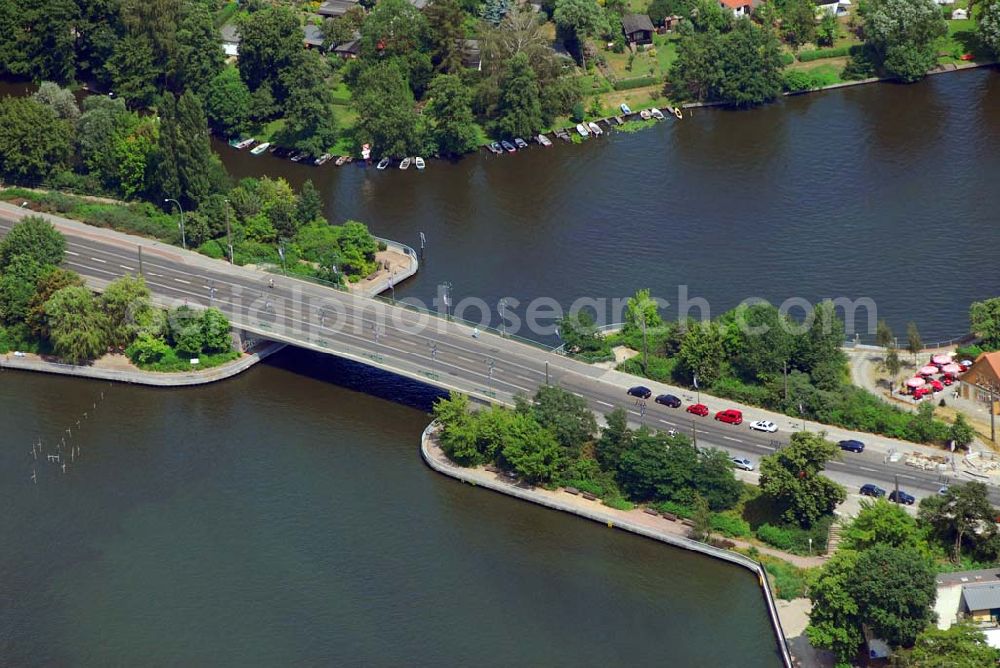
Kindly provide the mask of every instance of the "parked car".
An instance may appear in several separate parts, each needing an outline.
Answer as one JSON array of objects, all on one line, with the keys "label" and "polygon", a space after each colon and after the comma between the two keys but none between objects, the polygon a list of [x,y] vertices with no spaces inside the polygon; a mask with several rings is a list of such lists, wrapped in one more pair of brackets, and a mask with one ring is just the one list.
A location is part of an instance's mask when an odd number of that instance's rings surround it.
[{"label": "parked car", "polygon": [[777,432],[778,428],[776,424],[770,421],[764,420],[758,420],[750,424],[750,429],[753,430],[771,433]]},{"label": "parked car", "polygon": [[890,501],[906,505],[913,505],[915,502],[915,497],[901,490],[897,493],[895,490],[890,493],[888,497]]},{"label": "parked car", "polygon": [[885,490],[874,484],[869,483],[861,486],[859,493],[862,495],[872,497],[879,498],[884,497],[886,493]]},{"label": "parked car", "polygon": [[741,411],[734,409],[726,409],[715,414],[715,419],[724,423],[738,425],[742,423],[743,419]]},{"label": "parked car", "polygon": [[698,403],[687,406],[686,412],[701,416],[708,416],[709,410],[706,405]]},{"label": "parked car", "polygon": [[732,457],[732,462],[735,467],[742,470],[747,471],[754,471],[754,466],[750,459],[743,457]]},{"label": "parked car", "polygon": [[863,452],[865,448],[865,444],[858,440],[851,439],[847,440],[842,440],[838,442],[838,446],[843,450],[859,453]]},{"label": "parked car", "polygon": [[514,145],[510,142],[506,140],[501,142],[501,147],[509,153],[513,153],[517,150]]},{"label": "parked car", "polygon": [[644,386],[636,386],[628,389],[627,393],[631,396],[643,399],[648,399],[652,394],[651,390]]},{"label": "parked car", "polygon": [[949,490],[949,485],[945,485],[940,487],[937,493],[941,495],[946,495]]},{"label": "parked car", "polygon": [[655,402],[673,408],[679,408],[682,402],[678,397],[668,394],[662,394],[655,397]]}]

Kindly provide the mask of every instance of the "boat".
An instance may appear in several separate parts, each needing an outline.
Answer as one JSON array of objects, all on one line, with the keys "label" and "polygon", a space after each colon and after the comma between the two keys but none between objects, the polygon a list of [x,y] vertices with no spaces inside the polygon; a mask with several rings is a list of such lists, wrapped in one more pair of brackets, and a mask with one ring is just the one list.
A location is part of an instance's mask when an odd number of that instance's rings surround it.
[{"label": "boat", "polygon": [[502,155],[503,151],[501,144],[498,142],[492,142],[488,144],[488,148],[493,154],[498,155]]},{"label": "boat", "polygon": [[664,115],[659,109],[654,107],[650,109],[650,113],[652,117],[658,120],[664,120]]},{"label": "boat", "polygon": [[354,159],[353,156],[347,155],[349,156],[344,156],[345,160],[344,159],[344,164],[348,164],[352,163]]},{"label": "boat", "polygon": [[236,139],[235,138],[229,141],[229,145],[238,150],[242,150],[252,145],[256,141],[254,138]]},{"label": "boat", "polygon": [[680,107],[675,107],[673,110],[673,114],[675,115],[677,119],[682,119],[682,113]]},{"label": "boat", "polygon": [[589,131],[585,125],[580,123],[575,126],[577,131],[580,136],[585,137],[589,135]]},{"label": "boat", "polygon": [[414,158],[414,163],[415,167],[419,170],[423,170],[425,167],[425,160],[419,156]]},{"label": "boat", "polygon": [[506,140],[501,142],[502,147],[509,153],[514,153],[517,149],[513,144]]},{"label": "boat", "polygon": [[518,137],[514,139],[515,146],[520,150],[526,149],[528,147],[528,143],[522,138]]},{"label": "boat", "polygon": [[630,115],[632,112],[630,108],[626,103],[621,103],[620,108],[621,112],[626,115]]},{"label": "boat", "polygon": [[378,170],[385,170],[390,163],[390,158],[383,158],[377,163],[376,168]]},{"label": "boat", "polygon": [[588,125],[591,132],[596,136],[603,135],[603,131],[600,127],[596,122],[589,122]]},{"label": "boat", "polygon": [[544,134],[540,134],[536,136],[536,141],[541,145],[547,147],[552,147],[552,141]]},{"label": "boat", "polygon": [[640,118],[643,120],[649,120],[651,117],[651,112],[648,110],[644,110],[639,111]]},{"label": "boat", "polygon": [[615,116],[614,119],[616,124],[619,126],[623,125],[625,121],[624,120],[622,116]]},{"label": "boat", "polygon": [[332,159],[332,155],[329,153],[325,153],[319,157],[314,160],[314,165],[319,166],[323,165],[331,159]]},{"label": "boat", "polygon": [[400,162],[399,167],[400,170],[407,170],[409,167],[411,163],[411,158],[407,157]]},{"label": "boat", "polygon": [[341,166],[345,163],[346,159],[347,156],[339,156],[335,161],[335,165],[337,166]]},{"label": "boat", "polygon": [[264,142],[251,149],[250,153],[255,156],[263,154],[270,146],[270,142]]},{"label": "boat", "polygon": [[289,158],[293,162],[300,162],[307,155],[303,152],[296,152]]}]

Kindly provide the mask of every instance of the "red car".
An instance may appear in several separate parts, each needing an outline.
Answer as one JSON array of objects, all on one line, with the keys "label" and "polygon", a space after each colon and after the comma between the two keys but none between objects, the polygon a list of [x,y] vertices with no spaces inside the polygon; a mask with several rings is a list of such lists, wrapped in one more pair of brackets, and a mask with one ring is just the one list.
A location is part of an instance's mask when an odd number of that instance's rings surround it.
[{"label": "red car", "polygon": [[699,404],[693,404],[688,406],[686,410],[688,412],[700,416],[704,416],[708,415],[709,411],[706,405],[698,403]]},{"label": "red car", "polygon": [[743,421],[743,417],[741,411],[734,409],[726,409],[715,414],[715,419],[729,424],[740,425]]}]

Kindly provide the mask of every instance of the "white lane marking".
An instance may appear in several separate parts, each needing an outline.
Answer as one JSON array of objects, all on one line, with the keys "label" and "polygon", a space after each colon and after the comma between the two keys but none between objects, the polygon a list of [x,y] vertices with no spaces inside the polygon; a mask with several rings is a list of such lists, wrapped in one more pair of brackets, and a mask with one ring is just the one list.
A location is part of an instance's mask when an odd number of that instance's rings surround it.
[{"label": "white lane marking", "polygon": [[69,255],[76,256],[80,255],[76,252],[68,250],[66,250],[65,253]]},{"label": "white lane marking", "polygon": [[577,397],[584,398],[584,395],[580,393],[574,391],[571,393],[577,396]]},{"label": "white lane marking", "polygon": [[127,271],[134,271],[134,268],[124,265],[119,264],[119,267]]},{"label": "white lane marking", "polygon": [[605,406],[611,407],[614,405],[613,404],[600,400],[596,400],[597,402],[598,403]]},{"label": "white lane marking", "polygon": [[151,272],[146,272],[146,275],[153,277],[161,277],[162,275],[157,273]]},{"label": "white lane marking", "polygon": [[728,436],[722,436],[723,439],[736,442],[742,443],[743,441],[740,439]]},{"label": "white lane marking", "polygon": [[189,285],[192,283],[191,282],[184,279],[176,278],[173,279],[173,280],[180,283]]},{"label": "white lane marking", "polygon": [[858,466],[859,469],[871,472],[879,472],[879,470],[875,468],[864,466]]},{"label": "white lane marking", "polygon": [[106,260],[98,258],[93,257],[89,258],[93,261],[100,262],[98,263],[106,264],[107,262]]}]

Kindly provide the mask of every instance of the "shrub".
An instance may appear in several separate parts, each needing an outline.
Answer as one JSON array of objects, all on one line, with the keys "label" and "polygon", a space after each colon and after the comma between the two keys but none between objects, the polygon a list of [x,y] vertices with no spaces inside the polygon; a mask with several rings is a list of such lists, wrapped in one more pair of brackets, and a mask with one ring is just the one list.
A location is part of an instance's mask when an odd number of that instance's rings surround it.
[{"label": "shrub", "polygon": [[711,519],[711,527],[713,531],[730,537],[743,537],[751,535],[751,531],[749,523],[739,517],[725,513],[714,513]]},{"label": "shrub", "polygon": [[662,512],[671,513],[682,518],[689,518],[693,516],[694,512],[690,507],[673,501],[663,501],[652,506],[653,508],[662,513]]},{"label": "shrub", "polygon": [[850,45],[846,45],[840,47],[803,51],[799,53],[798,57],[801,62],[807,62],[822,59],[847,56],[851,54],[854,46]]},{"label": "shrub", "polygon": [[585,116],[584,107],[582,103],[578,101],[573,105],[571,113],[571,117],[574,122],[578,123],[582,121]]},{"label": "shrub", "polygon": [[756,535],[762,541],[781,550],[800,555],[808,555],[810,551],[809,539],[812,538],[811,551],[813,555],[825,553],[830,526],[835,518],[827,515],[808,529],[803,529],[795,525],[785,524],[780,525],[764,524],[757,528]]},{"label": "shrub", "polygon": [[783,53],[781,56],[782,63],[786,66],[792,64],[795,60],[794,56],[789,53]]},{"label": "shrub", "polygon": [[956,355],[959,360],[964,359],[969,359],[974,361],[984,351],[979,345],[968,345],[957,348]]},{"label": "shrub", "polygon": [[632,510],[634,508],[634,504],[623,498],[619,495],[615,494],[602,499],[603,504],[614,509],[626,511]]},{"label": "shrub", "polygon": [[648,367],[644,369],[641,354],[624,361],[617,369],[634,375],[643,376],[661,382],[671,382],[673,378],[673,372],[677,365],[677,358],[665,358],[657,356],[649,356],[648,361]]},{"label": "shrub", "polygon": [[655,85],[661,82],[661,78],[657,76],[644,76],[646,77],[641,77],[623,80],[614,83],[614,90],[621,91]]},{"label": "shrub", "polygon": [[787,600],[804,597],[807,589],[807,570],[798,568],[787,562],[764,555],[760,559],[770,577],[775,596],[780,599]]},{"label": "shrub", "polygon": [[801,70],[792,70],[784,73],[782,85],[785,91],[794,93],[808,90],[814,87],[812,77],[807,73]]}]

